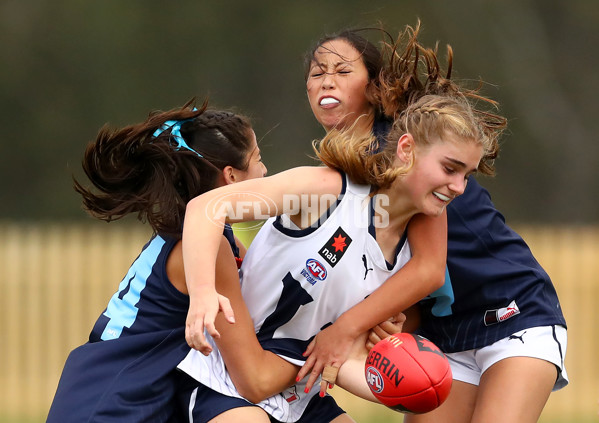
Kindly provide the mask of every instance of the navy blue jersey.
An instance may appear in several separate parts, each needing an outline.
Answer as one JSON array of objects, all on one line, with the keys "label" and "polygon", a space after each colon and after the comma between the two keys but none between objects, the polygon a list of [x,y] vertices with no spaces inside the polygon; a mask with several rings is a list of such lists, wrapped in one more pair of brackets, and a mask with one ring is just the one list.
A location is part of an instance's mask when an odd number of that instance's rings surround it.
[{"label": "navy blue jersey", "polygon": [[[176,289],[167,277],[166,268],[167,259],[178,240],[155,235],[145,246],[120,284],[118,290],[112,297],[106,309],[96,322],[90,334],[88,342],[72,351],[67,359],[46,423],[95,422],[167,422],[176,419],[174,404],[176,367],[190,350],[185,340],[185,324],[190,298]],[[230,227],[224,231],[237,257],[238,251]]]},{"label": "navy blue jersey", "polygon": [[474,178],[470,177],[465,193],[451,202],[447,208],[448,222],[448,244],[447,273],[444,287],[421,302],[422,316],[420,334],[428,338],[446,352],[454,352],[483,347],[528,327],[551,325],[566,325],[555,289],[548,275],[534,257],[524,240],[505,223],[505,219],[495,208],[488,192]]},{"label": "navy blue jersey", "polygon": [[[548,325],[566,325],[555,289],[549,277],[534,257],[528,246],[519,235],[506,225],[504,218],[495,207],[488,192],[474,178],[470,177],[464,194],[453,200],[447,208],[448,232],[447,271],[444,285],[420,303],[421,309],[421,326],[418,333],[428,338],[447,353],[480,348],[528,327]],[[384,136],[391,126],[388,120],[378,119],[373,126],[373,131],[381,146],[385,144]]]},{"label": "navy blue jersey", "polygon": [[120,284],[118,290],[111,298],[107,307],[96,322],[89,336],[89,342],[106,341],[128,336],[144,333],[175,329],[184,326],[189,304],[189,297],[176,289],[169,280],[166,274],[166,260],[178,240],[158,236],[154,236],[145,246]]}]

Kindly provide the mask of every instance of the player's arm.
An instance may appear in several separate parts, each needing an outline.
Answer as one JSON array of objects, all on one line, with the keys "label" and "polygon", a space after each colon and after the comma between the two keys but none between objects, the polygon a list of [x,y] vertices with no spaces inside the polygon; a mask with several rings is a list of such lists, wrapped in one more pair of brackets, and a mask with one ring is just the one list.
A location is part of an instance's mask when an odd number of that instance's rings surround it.
[{"label": "player's arm", "polygon": [[[237,317],[235,326],[228,324],[223,315],[218,315],[214,324],[223,336],[216,341],[229,373],[239,393],[248,400],[255,403],[259,402],[282,391],[294,383],[294,378],[299,368],[268,351],[263,350],[256,337],[252,320],[242,297],[236,263],[228,240],[222,235],[216,266],[216,288],[230,299],[231,305]],[[183,293],[187,293],[183,268],[183,261],[180,241],[170,253],[167,262],[167,274],[172,284]]]},{"label": "player's arm", "polygon": [[[378,323],[408,308],[443,285],[445,276],[447,245],[447,226],[446,211],[442,216],[436,217],[417,215],[410,222],[408,229],[408,238],[413,257],[398,271],[368,297],[344,313],[330,326],[319,333],[308,347],[305,354],[308,358],[299,373],[296,380],[300,380],[310,373],[307,386],[309,390],[327,365],[339,368],[346,359],[356,338]],[[321,385],[321,392],[326,391],[326,384],[324,381]]]},{"label": "player's arm", "polygon": [[[226,297],[217,293],[215,287],[215,265],[219,245],[225,223],[259,220],[282,213],[291,196],[298,198],[303,195],[311,195],[338,194],[342,183],[339,173],[328,168],[316,167],[304,167],[289,170],[269,177],[253,179],[213,189],[191,200],[187,205],[183,231],[183,257],[185,264],[185,276],[190,299],[190,306],[186,326],[186,338],[189,345],[205,354],[209,353],[211,349],[204,337],[204,328],[215,339],[220,336],[214,325],[214,319],[221,309],[229,322],[234,323],[234,315]],[[255,201],[258,197],[264,201]]]},{"label": "player's arm", "polygon": [[214,324],[222,336],[216,342],[227,367],[228,372],[240,395],[254,403],[259,402],[282,391],[295,383],[294,379],[299,367],[292,364],[273,353],[264,350],[257,340],[253,323],[242,296],[237,270],[229,243],[223,238],[216,265],[216,289],[229,298],[236,317],[236,324],[230,325],[220,313],[217,317]]},{"label": "player's arm", "polygon": [[381,323],[368,332],[360,335],[354,344],[348,358],[343,364],[339,370],[337,381],[337,385],[354,395],[370,401],[380,403],[373,394],[368,385],[364,376],[365,363],[369,350],[377,343],[391,335],[403,331],[403,324],[405,321],[405,315],[401,314],[395,318]]},{"label": "player's arm", "polygon": [[405,266],[393,275],[367,298],[343,314],[336,322],[341,324],[351,330],[361,333],[373,327],[378,323],[407,309],[443,285],[445,278],[447,251],[447,219],[445,211],[440,217],[433,217],[420,214],[413,217],[408,225],[408,239],[412,256]]},{"label": "player's arm", "polygon": [[366,381],[364,373],[366,359],[368,352],[364,346],[367,333],[365,333],[357,338],[352,352],[340,368],[337,376],[336,385],[356,396],[374,402],[379,402],[373,394]]}]

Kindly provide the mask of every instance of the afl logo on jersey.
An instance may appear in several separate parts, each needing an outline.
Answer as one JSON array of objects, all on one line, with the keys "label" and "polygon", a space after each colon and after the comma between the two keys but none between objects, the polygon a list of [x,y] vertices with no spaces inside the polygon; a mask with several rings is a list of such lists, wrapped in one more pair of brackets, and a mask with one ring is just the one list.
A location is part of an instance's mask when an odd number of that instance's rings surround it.
[{"label": "afl logo on jersey", "polygon": [[314,285],[316,282],[325,280],[327,276],[327,271],[323,264],[317,260],[311,258],[306,261],[306,267],[301,272],[302,276],[304,276],[310,284]]}]

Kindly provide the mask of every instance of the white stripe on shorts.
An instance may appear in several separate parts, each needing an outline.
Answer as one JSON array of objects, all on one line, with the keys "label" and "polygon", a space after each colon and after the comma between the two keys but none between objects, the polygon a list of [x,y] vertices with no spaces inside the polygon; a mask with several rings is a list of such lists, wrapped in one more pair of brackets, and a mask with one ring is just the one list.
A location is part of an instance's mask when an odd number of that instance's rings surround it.
[{"label": "white stripe on shorts", "polygon": [[194,419],[193,418],[193,411],[196,401],[197,394],[198,388],[196,387],[192,392],[190,398],[188,407],[188,411],[189,423],[193,423]]}]

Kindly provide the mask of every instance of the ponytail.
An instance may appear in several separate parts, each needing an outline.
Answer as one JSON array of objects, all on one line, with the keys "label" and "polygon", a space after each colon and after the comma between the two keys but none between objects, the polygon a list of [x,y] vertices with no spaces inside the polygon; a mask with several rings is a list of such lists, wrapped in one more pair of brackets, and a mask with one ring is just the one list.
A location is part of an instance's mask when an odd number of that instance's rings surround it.
[{"label": "ponytail", "polygon": [[[198,110],[192,107],[193,99],[179,109],[151,113],[145,122],[114,130],[105,125],[100,131],[96,139],[87,146],[82,163],[83,169],[93,188],[86,188],[74,178],[74,188],[82,197],[84,209],[94,217],[108,222],[119,219],[129,214],[136,214],[139,221],[149,223],[154,232],[180,238],[186,205],[193,198],[215,187],[220,180],[222,169],[228,165],[238,168],[246,167],[245,158],[251,146],[250,125],[246,118],[228,112],[207,110],[207,101]],[[223,116],[229,116],[219,124],[226,126],[233,121],[238,122],[237,131],[230,130],[226,136],[212,123]]]}]

